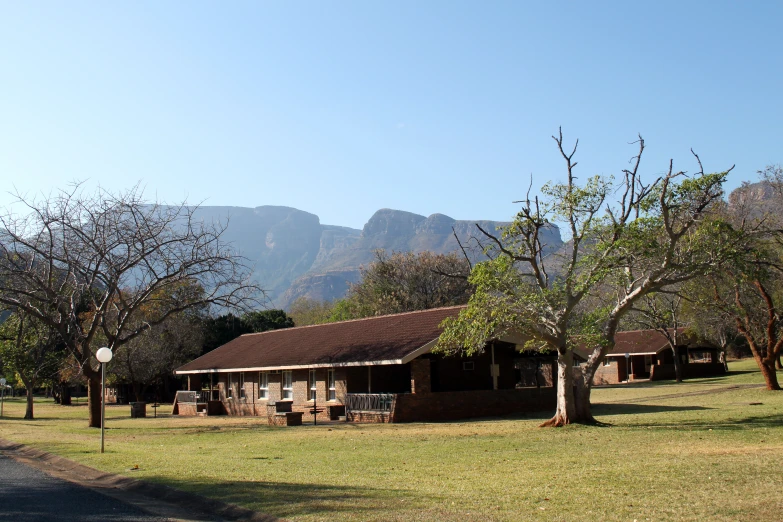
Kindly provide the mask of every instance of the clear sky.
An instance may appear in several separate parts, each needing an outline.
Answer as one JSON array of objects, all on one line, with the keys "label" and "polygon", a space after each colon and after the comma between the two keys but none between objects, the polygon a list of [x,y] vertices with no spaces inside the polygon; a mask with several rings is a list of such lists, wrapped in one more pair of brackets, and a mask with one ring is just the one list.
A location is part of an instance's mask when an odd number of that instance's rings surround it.
[{"label": "clear sky", "polygon": [[782,163],[783,2],[742,2],[438,2],[388,2],[2,2],[0,12],[0,207],[9,204],[8,191],[44,193],[78,179],[117,190],[141,181],[150,197],[231,206],[288,205],[320,215],[322,223],[361,227],[376,209],[387,207],[425,214],[440,212],[458,219],[510,219],[532,176],[534,187],[563,176],[562,162],[550,136],[562,125],[567,139],[580,138],[579,175],[619,173],[636,150],[629,143],[641,132],[649,146],[643,172],[649,177],[662,172],[673,157],[677,168],[694,171],[689,148],[699,153],[708,171],[738,165],[728,185],[734,187],[768,163]]}]

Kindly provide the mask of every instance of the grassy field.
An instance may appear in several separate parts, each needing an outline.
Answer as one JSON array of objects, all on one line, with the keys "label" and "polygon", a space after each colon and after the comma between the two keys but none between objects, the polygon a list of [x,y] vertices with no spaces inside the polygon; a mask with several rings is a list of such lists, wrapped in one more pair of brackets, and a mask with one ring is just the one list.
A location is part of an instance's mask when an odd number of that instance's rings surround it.
[{"label": "grassy field", "polygon": [[542,417],[521,417],[457,422],[386,425],[332,425],[283,429],[268,427],[262,419],[229,417],[129,419],[129,406],[107,407],[107,453],[99,455],[99,431],[86,428],[85,406],[60,407],[44,401],[36,404],[36,421],[22,421],[23,402],[17,399],[5,402],[6,417],[0,421],[0,437],[34,446],[103,470],[180,488],[294,520],[442,520],[449,521],[496,520],[714,520],[783,521],[783,393],[743,386],[763,382],[751,360],[731,364],[732,374],[722,378],[690,380],[683,384],[655,383],[594,389],[595,415],[608,426],[537,429]]}]

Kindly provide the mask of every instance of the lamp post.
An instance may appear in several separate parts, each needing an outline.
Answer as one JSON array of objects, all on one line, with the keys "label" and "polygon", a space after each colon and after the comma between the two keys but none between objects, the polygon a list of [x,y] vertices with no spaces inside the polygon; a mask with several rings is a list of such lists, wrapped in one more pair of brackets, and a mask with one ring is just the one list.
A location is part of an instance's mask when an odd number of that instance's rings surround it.
[{"label": "lamp post", "polygon": [[5,378],[0,378],[0,416],[1,417],[3,416],[4,400],[4,395],[5,387],[7,382]]},{"label": "lamp post", "polygon": [[96,358],[101,364],[101,443],[100,453],[104,453],[104,435],[105,413],[105,364],[109,362],[112,358],[113,354],[111,349],[107,347],[101,347],[96,353]]},{"label": "lamp post", "polygon": [[626,353],[624,354],[626,361],[627,382],[630,383],[631,374],[630,373],[630,353]]}]

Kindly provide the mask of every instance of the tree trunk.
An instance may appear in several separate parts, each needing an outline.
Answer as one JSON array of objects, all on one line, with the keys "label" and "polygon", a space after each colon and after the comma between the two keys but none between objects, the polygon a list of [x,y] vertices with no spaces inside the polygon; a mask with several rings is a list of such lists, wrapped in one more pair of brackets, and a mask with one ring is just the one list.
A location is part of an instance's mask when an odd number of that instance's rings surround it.
[{"label": "tree trunk", "polygon": [[582,375],[580,379],[576,379],[575,398],[576,422],[587,424],[596,424],[597,422],[592,415],[590,398],[593,380],[596,371],[601,361],[597,361],[594,365],[587,364],[581,373]]},{"label": "tree trunk", "polygon": [[71,391],[70,387],[68,383],[61,383],[60,386],[60,402],[59,400],[60,405],[71,405],[72,403]]},{"label": "tree trunk", "polygon": [[569,350],[564,354],[559,354],[557,360],[557,407],[555,415],[553,418],[540,425],[540,427],[561,427],[577,421],[573,387],[573,355]]},{"label": "tree trunk", "polygon": [[144,392],[144,388],[141,384],[137,382],[133,382],[132,385],[135,397],[137,402],[144,402],[144,397],[143,399]]},{"label": "tree trunk", "polygon": [[583,424],[593,424],[597,423],[591,412],[591,408],[590,397],[591,387],[577,381],[575,399],[576,407],[575,405],[576,417],[575,421]]},{"label": "tree trunk", "polygon": [[778,355],[775,364],[776,369],[779,370],[783,369],[783,364],[781,360],[782,355]]},{"label": "tree trunk", "polygon": [[34,420],[34,402],[33,389],[28,386],[26,396],[26,409],[24,419],[27,420]]},{"label": "tree trunk", "polygon": [[101,381],[100,374],[96,372],[96,375],[93,375],[88,378],[88,410],[89,414],[88,423],[88,427],[95,427],[99,428],[101,425]]},{"label": "tree trunk", "polygon": [[682,383],[683,379],[683,374],[682,361],[676,347],[672,346],[675,375],[675,379],[676,383]]},{"label": "tree trunk", "polygon": [[26,379],[24,375],[23,376],[20,371],[20,377],[21,377],[26,389],[26,409],[24,419],[27,420],[34,420],[34,398],[33,391],[35,382],[31,379]]},{"label": "tree trunk", "polygon": [[774,362],[771,360],[757,360],[760,369],[765,381],[768,390],[781,390],[778,380]]}]

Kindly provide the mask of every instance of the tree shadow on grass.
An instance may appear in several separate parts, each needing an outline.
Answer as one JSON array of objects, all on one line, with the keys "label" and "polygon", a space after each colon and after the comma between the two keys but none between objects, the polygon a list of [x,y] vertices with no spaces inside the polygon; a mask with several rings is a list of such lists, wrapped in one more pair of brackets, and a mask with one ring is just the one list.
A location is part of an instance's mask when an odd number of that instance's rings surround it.
[{"label": "tree shadow on grass", "polygon": [[332,518],[337,512],[349,512],[362,518],[361,514],[377,509],[385,501],[392,501],[399,504],[400,508],[413,508],[437,500],[430,497],[426,498],[413,490],[403,489],[392,490],[368,487],[353,487],[333,485],[273,482],[263,481],[263,476],[259,476],[259,481],[238,480],[216,481],[212,479],[191,479],[163,478],[150,481],[206,497],[241,506],[259,512],[284,518],[310,515],[326,519]]},{"label": "tree shadow on grass", "polygon": [[759,415],[752,415],[736,418],[722,419],[718,421],[714,421],[694,419],[687,419],[679,420],[673,425],[667,425],[664,423],[641,423],[623,424],[629,427],[654,428],[669,427],[686,430],[702,429],[740,431],[744,430],[772,428],[779,428],[783,427],[783,414],[763,416]]},{"label": "tree shadow on grass", "polygon": [[650,404],[638,404],[634,403],[622,404],[603,404],[599,403],[592,406],[592,413],[597,416],[616,415],[624,415],[645,414],[683,411],[706,410],[713,409],[700,406],[673,406]]}]

